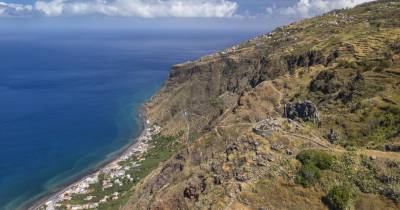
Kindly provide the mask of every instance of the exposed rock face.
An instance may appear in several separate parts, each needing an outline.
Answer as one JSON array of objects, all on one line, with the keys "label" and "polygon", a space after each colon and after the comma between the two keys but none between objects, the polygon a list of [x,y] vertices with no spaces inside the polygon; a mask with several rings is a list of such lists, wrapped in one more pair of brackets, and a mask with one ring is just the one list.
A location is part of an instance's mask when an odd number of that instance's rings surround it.
[{"label": "exposed rock face", "polygon": [[[184,123],[181,112],[184,110],[195,114],[192,118],[193,124],[191,130],[202,133],[207,131],[216,124],[225,110],[233,109],[240,103],[239,99],[243,93],[256,87],[263,82],[268,80],[272,80],[288,73],[289,72],[294,73],[298,68],[315,66],[320,65],[326,65],[327,61],[336,58],[331,56],[333,53],[326,54],[319,51],[297,51],[284,56],[275,54],[271,52],[264,52],[256,50],[254,46],[244,47],[239,52],[223,54],[216,54],[205,57],[197,61],[174,66],[170,73],[169,78],[164,86],[161,90],[147,105],[150,120],[161,124],[165,124],[174,118],[175,122],[163,127],[177,129],[172,127],[179,125],[179,121]],[[197,117],[198,116],[206,116],[206,119]],[[288,42],[292,41],[283,41],[282,44]]]},{"label": "exposed rock face", "polygon": [[285,117],[289,118],[290,119],[300,121],[298,120],[305,121],[319,121],[317,106],[310,101],[303,101],[305,102],[300,102],[290,103],[286,104],[285,109]]},{"label": "exposed rock face", "polygon": [[[175,161],[177,162],[170,163],[165,165],[162,169],[159,177],[157,177],[157,179],[153,181],[153,185],[151,187],[151,193],[158,190],[164,186],[174,174],[181,172],[184,168],[184,163],[181,161]],[[176,156],[179,157],[179,156],[180,155]]]},{"label": "exposed rock face", "polygon": [[185,188],[183,193],[185,198],[193,199],[197,199],[196,200],[199,198],[200,194],[204,192],[206,188],[206,185],[204,177],[199,177],[198,179],[191,181],[187,187]]},{"label": "exposed rock face", "polygon": [[[296,68],[303,67],[309,67],[320,64],[324,64],[325,65],[328,59],[328,58],[324,56],[321,52],[317,51],[309,51],[307,52],[302,54],[296,55],[291,55],[286,57],[287,67],[289,68],[287,68],[289,72],[293,72]],[[332,57],[329,58],[332,59]]]},{"label": "exposed rock face", "polygon": [[[368,135],[370,131],[365,131],[360,123],[360,114],[367,115],[372,111],[377,115],[394,109],[393,114],[371,123],[378,132],[379,126],[389,123],[388,128],[397,128],[396,107],[399,90],[398,79],[387,72],[378,73],[373,71],[365,72],[360,65],[355,68],[338,68],[340,60],[354,60],[362,64],[364,56],[369,59],[382,58],[387,48],[398,53],[398,45],[393,45],[392,36],[398,36],[398,29],[386,28],[392,35],[380,34],[369,22],[379,19],[399,25],[400,15],[397,4],[396,8],[387,4],[374,7],[339,11],[320,17],[303,21],[281,28],[225,51],[190,62],[174,66],[166,83],[159,93],[153,97],[146,107],[151,122],[162,124],[166,134],[186,138],[186,126],[190,124],[190,134],[194,136],[190,145],[184,145],[181,154],[164,163],[135,188],[130,203],[124,209],[225,209],[257,209],[262,207],[268,209],[322,209],[326,208],[321,201],[324,192],[302,188],[292,187],[296,174],[295,155],[306,147],[316,147],[310,140],[316,140],[310,135],[310,131],[318,136],[327,136],[326,130],[332,128],[341,135],[337,147],[348,138],[346,131]],[[282,132],[274,132],[274,135],[259,135],[251,130],[256,123],[271,117],[275,116],[288,124],[278,124]],[[378,95],[379,87],[365,88],[364,84],[372,84],[377,82],[385,83],[391,90]],[[321,129],[284,119],[282,115],[297,121],[321,121]],[[357,121],[347,127],[337,125],[348,119]],[[279,184],[272,177],[282,177],[292,182]],[[391,8],[391,12],[384,15],[379,12],[378,8]],[[183,111],[191,114],[189,124],[183,116]],[[293,136],[292,134],[308,135],[308,139]],[[273,130],[274,124],[260,130]],[[305,99],[311,100],[289,103],[287,102]],[[392,179],[382,176],[384,183]],[[246,195],[257,199],[247,201]],[[390,68],[392,74],[399,71],[394,68]],[[377,107],[373,104],[386,104],[387,106]],[[362,119],[367,120],[375,118],[370,116]],[[379,16],[368,19],[371,14]],[[365,93],[369,93],[363,98],[359,96]],[[323,141],[326,147],[332,146]],[[259,199],[260,194],[267,198]],[[367,105],[368,109],[359,109]],[[240,192],[236,191],[239,184]],[[354,37],[354,32],[360,35]],[[399,60],[397,55],[392,57]]]}]

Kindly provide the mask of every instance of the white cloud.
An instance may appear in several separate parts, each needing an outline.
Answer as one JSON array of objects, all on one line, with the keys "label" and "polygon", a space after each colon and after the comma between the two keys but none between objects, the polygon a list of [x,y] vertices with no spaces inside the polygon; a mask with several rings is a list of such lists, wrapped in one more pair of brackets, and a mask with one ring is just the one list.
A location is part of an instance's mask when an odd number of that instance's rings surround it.
[{"label": "white cloud", "polygon": [[35,4],[35,10],[36,10],[43,13],[48,16],[58,16],[62,14],[64,9],[64,0],[52,0],[54,1],[47,2],[41,1],[37,1]]},{"label": "white cloud", "polygon": [[[230,17],[234,16],[238,8],[238,3],[227,0],[58,0],[44,1],[40,0],[33,5],[18,5],[18,7],[30,8],[30,12],[47,16],[56,16],[97,15],[131,17],[142,17],[146,18],[161,17]],[[3,12],[6,10],[10,10],[11,4],[2,3],[7,6],[0,5],[0,15],[5,14],[11,15],[10,12]],[[18,12],[15,8],[15,13],[19,13]]]},{"label": "white cloud", "polygon": [[285,8],[281,8],[277,9],[273,8],[267,8],[267,13],[270,14],[275,13],[273,14],[287,15],[299,17],[308,17],[324,13],[335,9],[350,8],[363,3],[374,1],[375,0],[299,0],[295,5]]},{"label": "white cloud", "polygon": [[0,2],[0,16],[18,16],[26,14],[32,12],[33,8],[31,5],[16,4],[10,3]]}]

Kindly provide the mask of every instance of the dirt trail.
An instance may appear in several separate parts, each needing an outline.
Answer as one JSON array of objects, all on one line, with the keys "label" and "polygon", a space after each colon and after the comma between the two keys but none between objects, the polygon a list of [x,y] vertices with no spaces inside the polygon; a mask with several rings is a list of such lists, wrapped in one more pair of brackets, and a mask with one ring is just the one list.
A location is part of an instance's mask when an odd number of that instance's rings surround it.
[{"label": "dirt trail", "polygon": [[[328,144],[322,143],[320,142],[324,142],[324,141],[315,135],[313,135],[313,138],[288,132],[283,132],[287,135],[292,136],[310,141],[324,148],[333,152],[342,153],[347,152],[347,150],[337,145]],[[388,152],[376,150],[360,149],[355,152],[359,155],[363,155],[376,158],[380,158],[394,160],[400,160],[400,153],[392,152]]]},{"label": "dirt trail", "polygon": [[[347,152],[347,150],[340,146],[331,144],[326,140],[322,139],[317,135],[316,134],[311,132],[310,136],[306,136],[298,134],[291,132],[281,130],[279,132],[285,135],[285,136],[299,138],[310,142],[317,145],[318,146],[325,150],[328,150],[332,152],[341,153]],[[363,155],[376,158],[381,158],[400,161],[400,153],[392,152],[388,152],[376,150],[360,149],[355,152],[359,155]],[[218,125],[214,127],[214,130],[218,137],[222,137],[222,135],[219,130],[219,128],[226,128],[236,126],[253,126],[253,127],[258,123],[232,123],[234,124],[222,125]],[[228,113],[228,111],[224,113],[224,114]]]}]

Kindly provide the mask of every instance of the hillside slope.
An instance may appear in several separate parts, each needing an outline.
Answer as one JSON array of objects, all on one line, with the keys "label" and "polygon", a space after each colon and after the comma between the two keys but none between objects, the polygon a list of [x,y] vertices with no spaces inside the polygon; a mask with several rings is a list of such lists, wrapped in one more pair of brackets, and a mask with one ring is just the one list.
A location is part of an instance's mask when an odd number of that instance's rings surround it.
[{"label": "hillside slope", "polygon": [[291,24],[219,53],[204,57],[198,60],[174,66],[164,87],[145,107],[150,121],[161,126],[163,135],[177,137],[183,148],[146,177],[132,189],[132,195],[124,209],[318,209],[354,207],[358,209],[400,209],[400,92],[400,1],[383,0],[362,5],[352,9],[335,11],[318,17]]}]

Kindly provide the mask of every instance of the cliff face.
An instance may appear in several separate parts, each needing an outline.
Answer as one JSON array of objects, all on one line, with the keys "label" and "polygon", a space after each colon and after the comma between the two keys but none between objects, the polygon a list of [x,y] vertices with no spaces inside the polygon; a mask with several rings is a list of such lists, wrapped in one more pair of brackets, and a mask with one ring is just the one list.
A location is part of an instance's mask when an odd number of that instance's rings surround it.
[{"label": "cliff face", "polygon": [[[400,146],[400,1],[386,0],[366,4],[347,10],[334,11],[322,16],[291,24],[219,53],[204,57],[198,60],[174,66],[163,88],[145,106],[151,122],[162,126],[164,135],[178,136],[185,148],[161,165],[134,188],[126,209],[323,209],[338,205],[331,195],[343,188],[348,198],[344,203],[346,208],[351,205],[360,209],[377,208],[398,209],[400,200],[400,154],[396,153]],[[318,121],[305,120],[287,121],[284,107],[291,101],[308,101],[318,112]],[[314,162],[306,162],[298,156],[311,149],[316,155],[307,153]],[[272,132],[271,136],[258,135],[253,128],[262,128]],[[320,167],[318,160],[329,156],[329,167]]]},{"label": "cliff face", "polygon": [[[317,50],[309,49],[305,50],[299,49],[295,52],[286,52],[291,45],[295,43],[299,44],[292,40],[296,40],[295,35],[289,36],[290,32],[284,32],[284,29],[278,29],[277,31],[219,53],[199,59],[200,60],[174,66],[171,71],[169,78],[162,90],[146,105],[151,120],[160,124],[166,125],[166,129],[172,132],[176,132],[182,125],[178,123],[186,119],[181,113],[187,112],[192,114],[191,119],[194,132],[201,133],[208,131],[222,118],[223,113],[236,107],[240,96],[256,87],[262,82],[275,79],[288,73],[292,73],[298,68],[308,68],[319,65],[327,66],[338,57],[337,49],[328,49],[333,51],[324,54],[321,50]],[[269,45],[273,45],[278,42],[281,43],[272,49]]]}]

